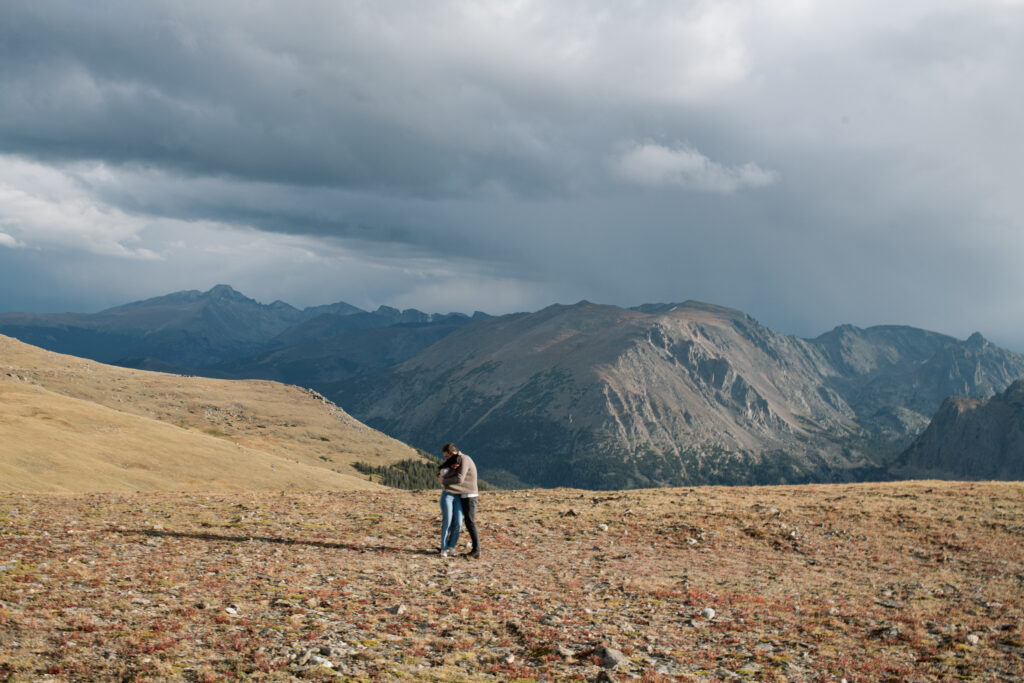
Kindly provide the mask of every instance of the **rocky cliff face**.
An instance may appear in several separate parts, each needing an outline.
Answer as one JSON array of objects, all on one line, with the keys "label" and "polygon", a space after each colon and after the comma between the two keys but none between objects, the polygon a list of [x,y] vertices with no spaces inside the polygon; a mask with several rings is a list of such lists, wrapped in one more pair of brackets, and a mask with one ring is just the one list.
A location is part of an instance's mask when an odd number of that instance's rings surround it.
[{"label": "rocky cliff face", "polygon": [[974,480],[997,479],[1024,480],[1024,380],[1018,380],[1001,393],[987,400],[950,398],[945,401],[927,428],[899,458],[892,469],[900,476]]},{"label": "rocky cliff face", "polygon": [[1024,375],[1024,358],[975,338],[966,342],[912,328],[840,328],[813,341],[775,333],[741,312],[696,302],[625,309],[582,302],[468,325],[396,368],[328,388],[334,398],[362,420],[425,449],[453,439],[476,456],[483,470],[500,482],[503,469],[525,483],[603,488],[706,483],[763,483],[840,480],[883,475],[883,466],[928,422],[923,410],[934,411],[950,389],[981,393]]},{"label": "rocky cliff face", "polygon": [[878,449],[895,455],[926,427],[930,418],[947,397],[989,397],[1024,374],[1020,355],[995,346],[976,333],[963,342],[948,336],[904,326],[881,326],[864,329],[842,326],[811,341],[825,356],[835,371],[825,382],[846,400]]}]

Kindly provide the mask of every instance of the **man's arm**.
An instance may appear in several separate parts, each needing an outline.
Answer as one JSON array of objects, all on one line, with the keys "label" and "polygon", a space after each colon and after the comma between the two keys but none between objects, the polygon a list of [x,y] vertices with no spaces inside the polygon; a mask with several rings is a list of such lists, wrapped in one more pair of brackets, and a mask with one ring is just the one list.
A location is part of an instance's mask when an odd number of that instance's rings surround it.
[{"label": "man's arm", "polygon": [[459,466],[456,467],[445,476],[443,481],[447,485],[455,484],[456,485],[460,485],[464,483],[468,472],[468,468],[464,466],[460,458]]}]

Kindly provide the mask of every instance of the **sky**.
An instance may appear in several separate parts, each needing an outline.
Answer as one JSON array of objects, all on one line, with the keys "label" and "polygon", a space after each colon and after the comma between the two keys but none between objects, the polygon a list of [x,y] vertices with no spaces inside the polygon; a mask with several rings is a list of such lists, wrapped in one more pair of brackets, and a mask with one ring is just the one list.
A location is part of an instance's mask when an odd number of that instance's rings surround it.
[{"label": "sky", "polygon": [[1024,352],[1024,78],[1024,0],[693,1],[544,1],[148,0],[0,0],[0,311],[89,312],[153,296],[225,283],[266,304],[279,299],[300,307],[330,303],[499,314],[585,300],[626,306],[693,299],[739,308],[777,331],[811,337],[840,325],[908,324],[964,338],[977,330],[996,343]]}]

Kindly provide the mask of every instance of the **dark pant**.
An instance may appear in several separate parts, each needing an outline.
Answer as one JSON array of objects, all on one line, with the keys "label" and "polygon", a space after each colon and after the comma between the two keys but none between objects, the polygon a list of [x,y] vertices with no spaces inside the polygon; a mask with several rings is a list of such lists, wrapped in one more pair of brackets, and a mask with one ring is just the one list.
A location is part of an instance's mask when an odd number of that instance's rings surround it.
[{"label": "dark pant", "polygon": [[464,498],[460,498],[463,516],[463,521],[470,535],[472,542],[472,551],[479,551],[479,539],[475,516],[476,516],[476,509],[477,497]]}]

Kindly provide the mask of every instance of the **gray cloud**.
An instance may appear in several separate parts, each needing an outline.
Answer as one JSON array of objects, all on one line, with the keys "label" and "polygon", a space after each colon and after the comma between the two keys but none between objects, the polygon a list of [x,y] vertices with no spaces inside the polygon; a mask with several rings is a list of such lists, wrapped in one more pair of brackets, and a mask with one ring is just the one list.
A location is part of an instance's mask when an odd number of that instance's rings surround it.
[{"label": "gray cloud", "polygon": [[743,188],[767,186],[777,181],[778,174],[770,170],[764,170],[754,163],[748,162],[738,166],[728,167],[713,161],[688,144],[668,146],[648,142],[641,144],[634,143],[620,155],[613,158],[610,163],[613,172],[629,182],[656,187],[675,186],[688,189],[729,194]]},{"label": "gray cloud", "polygon": [[40,306],[95,306],[228,280],[250,295],[304,305],[342,299],[364,306],[391,303],[429,309],[519,310],[583,298],[621,304],[699,298],[738,307],[783,331],[814,335],[838,323],[909,323],[963,336],[975,330],[1024,350],[1024,327],[1013,314],[1024,279],[1017,262],[1024,248],[1021,148],[1024,137],[1017,69],[1024,60],[1024,5],[993,0],[940,7],[931,2],[810,4],[790,3],[502,3],[418,2],[277,4],[174,2],[4,2],[0,42],[0,309]]}]

